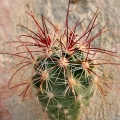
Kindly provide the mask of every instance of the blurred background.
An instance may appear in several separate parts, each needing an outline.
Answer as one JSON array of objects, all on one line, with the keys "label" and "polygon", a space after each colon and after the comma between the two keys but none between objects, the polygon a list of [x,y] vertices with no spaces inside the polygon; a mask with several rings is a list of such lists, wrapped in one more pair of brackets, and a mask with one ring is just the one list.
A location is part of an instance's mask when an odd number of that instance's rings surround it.
[{"label": "blurred background", "polygon": [[[41,14],[48,18],[55,24],[65,19],[68,0],[0,0],[0,52],[15,52],[14,44],[7,45],[2,43],[4,42],[18,40],[15,38],[26,31],[24,29],[16,26],[17,24],[21,24],[33,30],[35,26],[33,22],[30,17],[24,11],[28,11],[28,5],[35,15],[38,21],[41,22],[39,14]],[[70,20],[76,20],[78,19],[83,20],[85,17],[84,25],[86,26],[98,8],[99,10],[99,16],[97,20],[102,27],[106,22],[109,18],[109,22],[106,28],[110,31],[104,34],[94,41],[93,46],[97,46],[114,51],[117,51],[117,54],[120,55],[120,9],[119,4],[120,6],[120,0],[71,0],[70,8],[72,12],[70,14]],[[21,98],[16,94],[16,90],[11,90],[7,88],[7,85],[11,75],[8,73],[11,66],[14,65],[15,60],[9,56],[5,55],[0,55],[0,120],[48,120],[44,118],[44,114],[41,109],[41,106],[38,104],[34,92],[32,96],[29,92],[26,98],[22,103]],[[107,104],[102,98],[98,91],[95,91],[95,94],[91,101],[90,107],[86,111],[79,119],[82,120],[120,120],[120,84],[114,84],[110,93],[108,94],[107,98],[111,105]],[[120,80],[120,66],[109,66],[105,67],[109,74],[104,78],[119,82]],[[113,60],[120,63],[119,59],[114,58]],[[16,81],[17,83],[17,78]]]}]

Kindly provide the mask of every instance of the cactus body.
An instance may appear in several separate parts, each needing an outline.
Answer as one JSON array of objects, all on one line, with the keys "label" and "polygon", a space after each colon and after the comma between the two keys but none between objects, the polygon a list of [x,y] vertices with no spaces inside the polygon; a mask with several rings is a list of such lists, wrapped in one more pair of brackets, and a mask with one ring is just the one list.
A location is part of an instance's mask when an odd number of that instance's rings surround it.
[{"label": "cactus body", "polygon": [[33,77],[33,83],[36,88],[40,91],[37,96],[38,97],[38,101],[42,104],[44,111],[48,113],[51,119],[52,120],[77,120],[78,117],[80,113],[81,112],[88,106],[90,101],[90,97],[93,95],[93,91],[91,91],[91,87],[89,79],[90,79],[90,76],[86,75],[81,63],[78,59],[84,59],[82,53],[80,52],[75,52],[72,56],[67,54],[67,53],[61,53],[62,55],[63,56],[59,55],[59,48],[58,50],[53,51],[53,55],[50,56],[50,58],[40,58],[40,56],[37,60],[38,65],[35,65],[35,69],[36,73]]}]

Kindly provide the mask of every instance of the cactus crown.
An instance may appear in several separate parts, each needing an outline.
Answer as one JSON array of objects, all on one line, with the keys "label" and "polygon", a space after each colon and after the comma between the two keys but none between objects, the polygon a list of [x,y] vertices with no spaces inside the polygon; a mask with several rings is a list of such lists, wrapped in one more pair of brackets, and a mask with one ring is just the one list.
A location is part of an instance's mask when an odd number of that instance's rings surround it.
[{"label": "cactus crown", "polygon": [[[80,113],[82,113],[89,104],[90,103],[90,99],[93,95],[94,91],[94,85],[96,85],[102,96],[106,101],[104,87],[102,86],[107,86],[109,90],[111,88],[106,81],[96,72],[96,67],[105,64],[109,64],[120,65],[116,63],[111,62],[107,59],[103,58],[95,58],[96,55],[101,53],[107,55],[117,57],[114,52],[110,51],[100,48],[92,47],[91,44],[93,41],[103,33],[106,32],[105,27],[107,25],[108,21],[106,23],[99,32],[92,36],[91,37],[91,33],[98,24],[95,24],[98,14],[98,9],[92,18],[86,29],[82,29],[82,34],[78,35],[76,32],[77,27],[82,26],[83,22],[78,21],[72,26],[69,25],[69,21],[68,16],[70,11],[69,8],[70,4],[70,0],[69,1],[68,7],[66,15],[66,20],[64,26],[61,31],[58,26],[53,24],[50,20],[45,17],[41,15],[42,25],[38,23],[31,10],[27,13],[33,20],[38,30],[39,31],[35,32],[24,26],[19,25],[27,30],[32,34],[22,35],[18,36],[18,41],[6,42],[9,43],[13,42],[21,45],[16,46],[22,50],[24,47],[24,51],[15,53],[16,54],[10,53],[1,53],[4,54],[8,54],[19,58],[21,60],[15,66],[19,68],[14,72],[8,84],[9,88],[14,88],[20,86],[26,86],[20,95],[23,95],[23,100],[26,94],[26,93],[31,85],[35,87],[37,91],[37,98],[39,102],[40,102],[42,106],[44,111],[48,113],[51,120],[77,120]],[[10,84],[13,78],[18,72],[23,71],[22,75],[21,80],[24,75],[24,70],[26,70],[26,67],[29,68],[31,67],[32,64],[32,69],[27,69],[27,70],[31,71],[30,80],[26,81],[22,81],[22,83],[14,86],[10,87]],[[25,41],[21,40],[21,36],[27,37],[32,39],[32,41]],[[51,27],[49,30],[48,23]],[[13,69],[14,67],[10,68]]]}]

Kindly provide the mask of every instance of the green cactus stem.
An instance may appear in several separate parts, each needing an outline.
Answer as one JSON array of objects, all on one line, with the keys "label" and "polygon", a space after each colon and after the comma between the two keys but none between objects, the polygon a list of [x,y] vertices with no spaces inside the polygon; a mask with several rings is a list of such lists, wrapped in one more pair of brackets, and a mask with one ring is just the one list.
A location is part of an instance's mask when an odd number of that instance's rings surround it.
[{"label": "green cactus stem", "polygon": [[77,59],[83,59],[83,54],[82,56],[80,52],[75,52],[72,56],[65,53],[61,56],[60,54],[59,56],[59,49],[57,50],[56,51],[53,47],[53,57],[52,54],[50,58],[38,58],[37,61],[37,67],[35,64],[35,69],[36,73],[33,77],[33,83],[37,90],[39,91],[37,95],[38,100],[41,104],[42,105],[45,112],[48,112],[49,116],[52,120],[77,120],[78,116],[79,116],[81,111],[82,111],[88,106],[90,102],[90,98],[93,94],[93,90],[91,89],[90,80],[90,76],[86,74],[86,73],[82,67],[82,63]]}]

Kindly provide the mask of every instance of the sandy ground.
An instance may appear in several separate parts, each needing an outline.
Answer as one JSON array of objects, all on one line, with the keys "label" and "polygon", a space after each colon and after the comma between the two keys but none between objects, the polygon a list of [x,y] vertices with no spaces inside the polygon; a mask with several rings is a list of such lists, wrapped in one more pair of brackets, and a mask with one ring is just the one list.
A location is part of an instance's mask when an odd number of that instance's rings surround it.
[{"label": "sandy ground", "polygon": [[[16,24],[21,24],[34,30],[34,25],[31,19],[24,13],[28,9],[27,5],[29,5],[37,17],[38,21],[40,21],[40,18],[38,14],[42,14],[47,17],[53,22],[56,23],[64,19],[65,17],[67,5],[67,0],[0,0],[0,51],[15,51],[14,44],[6,45],[2,45],[2,43],[8,41],[12,40],[16,40],[16,36],[17,36],[24,32],[24,30],[20,28],[16,27]],[[94,42],[94,45],[98,46],[115,51],[118,51],[117,55],[120,55],[120,39],[119,41],[120,35],[120,10],[119,3],[120,5],[120,0],[77,0],[76,4],[71,4],[70,7],[72,11],[70,15],[70,20],[77,20],[79,17],[81,20],[85,18],[85,25],[87,24],[98,7],[99,9],[99,15],[98,20],[103,26],[108,18],[109,19],[109,23],[106,28],[110,31],[102,36]],[[13,65],[15,60],[5,55],[0,55],[0,111],[0,120],[43,120],[45,119],[41,108],[36,101],[35,98],[30,96],[23,102],[21,100],[12,90],[10,91],[6,86],[7,83],[10,77],[8,71],[11,65]],[[97,91],[95,95],[91,100],[91,104],[87,111],[80,117],[80,120],[120,120],[120,85],[113,85],[113,90],[108,96],[108,100],[112,105],[107,104],[101,97]],[[105,69],[108,71],[109,75],[107,78],[117,81],[119,81],[120,79],[119,75],[120,71],[120,66],[109,66]]]}]

